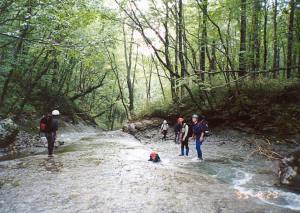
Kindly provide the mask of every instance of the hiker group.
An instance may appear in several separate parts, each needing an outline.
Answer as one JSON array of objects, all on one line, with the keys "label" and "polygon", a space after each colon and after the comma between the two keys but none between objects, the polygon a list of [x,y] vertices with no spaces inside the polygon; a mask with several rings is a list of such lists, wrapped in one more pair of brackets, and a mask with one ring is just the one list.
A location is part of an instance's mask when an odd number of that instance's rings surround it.
[{"label": "hiker group", "polygon": [[[193,138],[195,141],[198,159],[203,160],[202,152],[201,147],[205,137],[208,135],[208,124],[205,118],[194,114],[191,119],[191,123],[186,122],[183,117],[178,117],[175,127],[175,143],[181,144],[181,151],[179,156],[189,155],[189,138]],[[48,113],[41,118],[40,123],[40,137],[42,133],[46,137],[48,145],[48,156],[52,158],[53,154],[54,147],[56,140],[56,133],[58,129],[58,119],[60,114],[58,110],[53,110],[52,113]],[[169,128],[168,121],[164,120],[160,128],[160,130],[163,136],[162,140],[166,141]],[[160,161],[160,156],[155,152],[151,152],[149,161],[157,162]]]},{"label": "hiker group", "polygon": [[[175,143],[180,144],[181,144],[181,151],[179,156],[189,155],[189,138],[193,137],[192,138],[196,141],[195,142],[198,160],[203,160],[202,152],[201,147],[205,137],[206,136],[208,135],[208,123],[204,117],[194,114],[191,119],[191,123],[186,122],[184,118],[180,116],[177,120],[174,130],[175,132]],[[168,132],[169,126],[166,120],[164,120],[162,124],[160,129],[163,136],[162,140],[166,141]]]}]

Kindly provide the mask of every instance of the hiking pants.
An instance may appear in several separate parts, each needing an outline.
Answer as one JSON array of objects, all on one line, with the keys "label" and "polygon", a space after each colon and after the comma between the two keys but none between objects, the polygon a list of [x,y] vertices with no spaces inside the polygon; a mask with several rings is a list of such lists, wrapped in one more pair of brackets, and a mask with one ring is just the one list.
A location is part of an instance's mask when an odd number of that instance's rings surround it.
[{"label": "hiking pants", "polygon": [[49,132],[51,133],[46,133],[46,136],[48,144],[48,155],[52,155],[53,153],[54,146],[56,135],[56,133],[54,132]]},{"label": "hiking pants", "polygon": [[166,142],[167,130],[164,130],[162,131],[163,135],[163,140],[165,140]]},{"label": "hiking pants", "polygon": [[175,141],[174,139],[175,143],[179,143],[180,139],[180,132],[175,132]]},{"label": "hiking pants", "polygon": [[181,155],[184,155],[184,146],[186,149],[186,156],[188,156],[189,151],[188,140],[188,136],[186,139],[181,141]]},{"label": "hiking pants", "polygon": [[196,138],[196,148],[198,156],[198,158],[202,159],[202,153],[201,146],[203,142],[203,139],[201,142],[199,137],[199,139]]}]

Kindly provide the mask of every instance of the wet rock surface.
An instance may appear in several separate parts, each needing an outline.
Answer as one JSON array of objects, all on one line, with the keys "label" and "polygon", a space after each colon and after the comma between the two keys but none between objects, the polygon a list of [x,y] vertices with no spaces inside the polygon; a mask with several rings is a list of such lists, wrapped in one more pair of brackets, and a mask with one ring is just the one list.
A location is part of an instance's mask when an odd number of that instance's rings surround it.
[{"label": "wet rock surface", "polygon": [[152,128],[150,129],[154,128],[159,127],[163,120],[159,118],[153,118],[149,119],[142,119],[144,120],[134,122],[130,122],[124,125],[122,129],[123,131],[134,135],[136,133],[140,131],[146,130]]},{"label": "wet rock surface", "polygon": [[[190,141],[190,157],[179,157],[179,145],[175,144],[170,131],[168,141],[161,141],[157,129],[147,129],[147,137],[140,137],[141,143],[132,136],[120,131],[108,132],[89,131],[79,132],[74,131],[60,134],[58,139],[65,141],[65,145],[56,150],[54,158],[49,158],[43,154],[31,156],[0,162],[0,206],[1,212],[291,212],[300,210],[300,195],[273,186],[277,181],[276,162],[266,160],[258,156],[249,155],[250,147],[239,142],[246,140],[256,139],[234,131],[216,132],[203,143],[204,162],[200,162],[195,159],[194,141]],[[161,163],[148,162],[149,153],[155,149],[161,157]]]},{"label": "wet rock surface", "polygon": [[0,148],[4,148],[8,146],[9,145],[14,142],[14,140],[17,135],[19,130],[18,131],[18,126],[10,119],[3,119],[5,120],[0,120]]},{"label": "wet rock surface", "polygon": [[[35,133],[31,133],[21,130],[19,130],[15,138],[8,146],[4,148],[0,148],[0,160],[7,160],[26,156],[35,154],[46,153],[47,144],[47,140],[44,134],[37,131]],[[60,121],[60,127],[58,132],[69,132],[69,134],[74,133],[82,132],[86,131],[88,133],[95,130],[95,128],[91,126],[86,126],[85,124],[81,123],[76,124],[76,125],[62,121]],[[55,144],[55,148],[59,147],[64,145],[64,137],[59,138],[61,139],[56,140]]]},{"label": "wet rock surface", "polygon": [[44,140],[37,134],[31,134],[22,130],[20,130],[13,141],[6,147],[1,149],[0,150],[0,160],[11,159],[16,158],[14,157],[19,156],[33,154],[44,152],[45,148],[47,145],[46,140]]},{"label": "wet rock surface", "polygon": [[288,186],[296,190],[300,191],[300,150],[298,150],[291,153],[282,159],[280,166],[280,173],[279,171],[280,176],[280,180],[281,184]]}]

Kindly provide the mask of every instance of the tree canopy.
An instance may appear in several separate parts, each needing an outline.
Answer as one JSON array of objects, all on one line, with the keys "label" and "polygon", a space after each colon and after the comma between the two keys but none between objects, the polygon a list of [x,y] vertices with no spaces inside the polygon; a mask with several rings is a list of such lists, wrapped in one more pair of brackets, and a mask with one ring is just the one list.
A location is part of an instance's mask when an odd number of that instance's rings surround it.
[{"label": "tree canopy", "polygon": [[86,115],[96,119],[99,125],[108,129],[112,129],[128,119],[132,118],[155,103],[168,104],[180,104],[186,97],[195,102],[198,108],[213,107],[220,101],[215,99],[215,89],[227,91],[230,96],[238,96],[241,87],[248,81],[258,81],[267,82],[276,80],[282,82],[299,81],[300,73],[300,3],[294,0],[285,1],[273,0],[223,0],[215,1],[201,0],[68,0],[64,1],[56,0],[2,0],[0,4],[0,111],[2,116],[15,116],[18,120],[25,114],[36,112],[42,114],[54,108],[60,109],[64,114]]}]

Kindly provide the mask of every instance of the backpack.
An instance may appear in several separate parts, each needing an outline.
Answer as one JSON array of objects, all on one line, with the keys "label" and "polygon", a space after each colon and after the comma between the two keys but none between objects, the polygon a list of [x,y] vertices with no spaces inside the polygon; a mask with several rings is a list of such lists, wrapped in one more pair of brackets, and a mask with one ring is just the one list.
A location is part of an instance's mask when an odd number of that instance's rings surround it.
[{"label": "backpack", "polygon": [[43,116],[41,120],[40,121],[40,132],[47,133],[47,132],[51,132],[52,127],[51,129],[52,117],[50,116]]},{"label": "backpack", "polygon": [[164,122],[161,127],[161,130],[164,130],[166,128],[167,131],[169,127],[168,124],[164,124]]},{"label": "backpack", "polygon": [[206,126],[204,133],[204,136],[207,137],[211,135],[211,132],[209,131],[208,124],[207,120],[203,119],[201,122]]},{"label": "backpack", "polygon": [[[211,132],[209,131],[208,124],[207,120],[202,119],[204,120],[201,121],[202,125],[203,123],[205,127],[204,133],[204,137],[207,137],[211,135]],[[193,125],[189,125],[189,128],[188,137],[192,137],[193,135]]]},{"label": "backpack", "polygon": [[174,129],[176,133],[177,131],[177,133],[180,132],[182,127],[181,124],[177,123],[176,124]]},{"label": "backpack", "polygon": [[185,122],[182,128],[183,128],[187,127],[185,126],[188,125],[189,128],[188,129],[187,139],[188,138],[189,138],[193,136],[193,126],[191,125],[186,124]]}]

